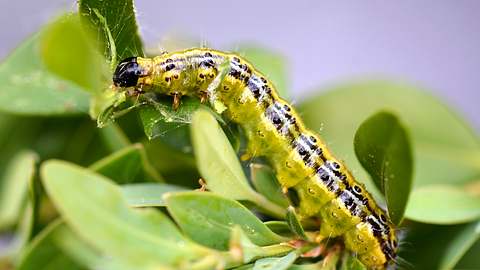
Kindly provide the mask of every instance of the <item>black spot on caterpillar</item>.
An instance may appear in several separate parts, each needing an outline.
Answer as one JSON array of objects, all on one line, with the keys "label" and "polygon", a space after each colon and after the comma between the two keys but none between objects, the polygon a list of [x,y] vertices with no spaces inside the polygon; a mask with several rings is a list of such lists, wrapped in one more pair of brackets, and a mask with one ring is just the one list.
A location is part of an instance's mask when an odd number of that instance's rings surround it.
[{"label": "black spot on caterpillar", "polygon": [[332,155],[318,135],[305,128],[302,121],[290,105],[278,96],[273,84],[244,59],[234,54],[203,48],[164,54],[153,58],[132,57],[126,59],[119,64],[113,76],[113,83],[118,89],[125,90],[133,86],[139,93],[154,91],[160,94],[173,95],[178,106],[181,95],[194,96],[214,102],[219,101],[226,106],[225,116],[242,126],[248,139],[247,153],[266,157],[275,170],[279,182],[289,194],[293,204],[301,218],[319,217],[321,221],[319,234],[324,237],[342,237],[347,249],[357,254],[358,258],[368,267],[374,269],[383,269],[396,260],[397,242],[394,227],[367,191],[355,179],[342,163]]}]

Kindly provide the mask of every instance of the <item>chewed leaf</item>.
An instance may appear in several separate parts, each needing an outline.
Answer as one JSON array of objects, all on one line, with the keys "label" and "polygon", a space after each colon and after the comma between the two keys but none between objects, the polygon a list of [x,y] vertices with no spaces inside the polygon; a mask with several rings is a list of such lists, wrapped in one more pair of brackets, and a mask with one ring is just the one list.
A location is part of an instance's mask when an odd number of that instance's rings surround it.
[{"label": "chewed leaf", "polygon": [[445,185],[431,185],[418,188],[413,191],[405,214],[407,218],[422,222],[434,224],[457,224],[475,220],[480,218],[480,197],[479,193],[471,193],[467,189],[455,186]]},{"label": "chewed leaf", "polygon": [[407,132],[395,115],[387,112],[379,112],[369,118],[361,124],[356,133],[354,143],[356,155],[362,165],[369,173],[377,186],[384,193],[387,203],[390,218],[396,225],[401,222],[409,197],[413,175],[413,157],[409,139]]},{"label": "chewed leaf", "polygon": [[285,241],[285,238],[278,235],[273,232],[265,225],[252,213],[240,203],[209,192],[179,192],[167,194],[164,197],[168,211],[186,234],[192,239],[201,244],[214,248],[224,250],[228,249],[231,231],[234,225],[239,225],[251,241],[258,245],[269,245]]}]

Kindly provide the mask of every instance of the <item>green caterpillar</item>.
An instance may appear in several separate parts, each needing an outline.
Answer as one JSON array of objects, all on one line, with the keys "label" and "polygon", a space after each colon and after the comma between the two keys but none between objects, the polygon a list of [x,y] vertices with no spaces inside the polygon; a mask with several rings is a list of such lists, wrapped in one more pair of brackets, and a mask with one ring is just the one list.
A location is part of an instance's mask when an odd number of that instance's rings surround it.
[{"label": "green caterpillar", "polygon": [[247,156],[264,156],[274,168],[279,182],[292,200],[293,204],[301,218],[318,217],[321,221],[318,239],[330,237],[342,237],[347,249],[357,254],[358,258],[370,269],[384,269],[395,262],[398,245],[394,227],[383,211],[361,184],[357,183],[352,175],[342,163],[332,155],[318,135],[305,128],[299,116],[287,102],[279,97],[273,85],[249,63],[237,55],[204,48],[199,48],[164,54],[153,58],[130,57],[124,60],[118,65],[113,77],[115,88],[140,94],[149,91],[174,96],[174,108],[178,107],[181,96],[197,96],[203,100],[218,101],[226,106],[225,116],[242,126],[248,139]]}]

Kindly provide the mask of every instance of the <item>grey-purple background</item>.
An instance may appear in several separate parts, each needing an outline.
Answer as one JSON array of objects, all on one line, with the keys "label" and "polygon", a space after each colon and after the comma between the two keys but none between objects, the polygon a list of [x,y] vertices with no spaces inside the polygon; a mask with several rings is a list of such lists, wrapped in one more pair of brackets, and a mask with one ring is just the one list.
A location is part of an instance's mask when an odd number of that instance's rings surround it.
[{"label": "grey-purple background", "polygon": [[[390,78],[410,82],[424,87],[447,102],[470,120],[478,131],[480,126],[480,0],[437,1],[405,1],[357,1],[255,1],[251,0],[233,1],[190,1],[180,0],[172,1],[136,0],[137,15],[145,43],[152,47],[168,34],[177,33],[181,36],[185,34],[208,41],[211,47],[227,49],[244,42],[252,42],[269,47],[286,56],[289,66],[290,85],[295,100],[301,100],[308,92],[350,79],[367,78]],[[56,15],[66,10],[74,10],[76,5],[73,0],[23,1],[0,0],[0,58],[4,58],[16,45]]]}]

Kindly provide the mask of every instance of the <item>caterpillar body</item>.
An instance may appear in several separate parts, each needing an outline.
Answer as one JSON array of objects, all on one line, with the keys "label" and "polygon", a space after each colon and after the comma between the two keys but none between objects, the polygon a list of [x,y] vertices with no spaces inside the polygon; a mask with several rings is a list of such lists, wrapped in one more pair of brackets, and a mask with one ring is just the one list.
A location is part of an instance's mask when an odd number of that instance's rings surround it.
[{"label": "caterpillar body", "polygon": [[317,134],[307,129],[298,115],[288,103],[279,97],[273,85],[247,61],[236,54],[223,52],[205,48],[197,48],[162,55],[151,58],[132,57],[124,60],[118,65],[113,77],[114,86],[119,89],[141,92],[153,91],[162,94],[174,96],[174,106],[178,106],[180,96],[199,96],[202,100],[219,101],[226,106],[225,115],[243,128],[248,139],[247,154],[266,157],[274,169],[279,182],[290,195],[299,200],[292,200],[295,208],[301,218],[318,217],[321,222],[318,234],[323,237],[342,237],[346,248],[354,253],[370,269],[386,269],[396,260],[397,241],[394,227],[383,211],[361,184],[357,183],[344,164],[333,156]]}]

